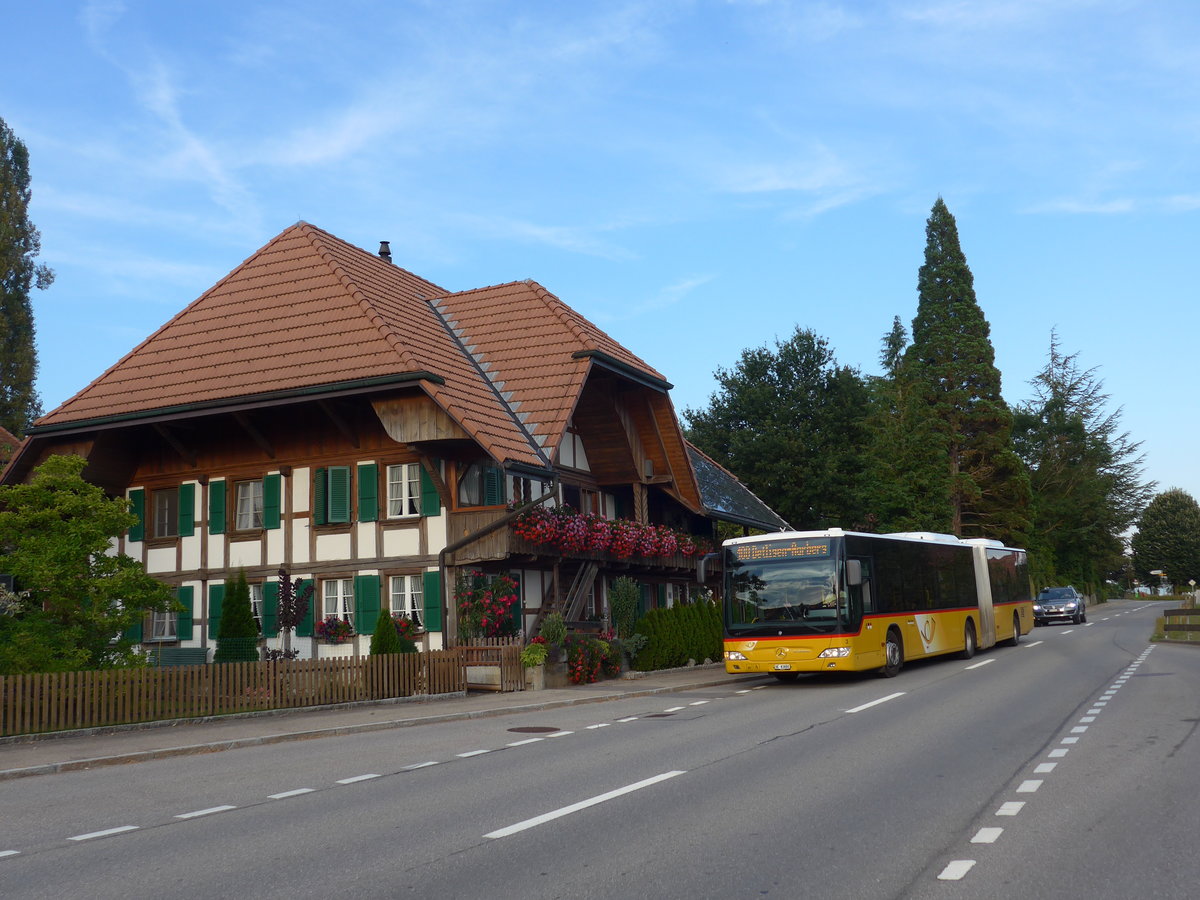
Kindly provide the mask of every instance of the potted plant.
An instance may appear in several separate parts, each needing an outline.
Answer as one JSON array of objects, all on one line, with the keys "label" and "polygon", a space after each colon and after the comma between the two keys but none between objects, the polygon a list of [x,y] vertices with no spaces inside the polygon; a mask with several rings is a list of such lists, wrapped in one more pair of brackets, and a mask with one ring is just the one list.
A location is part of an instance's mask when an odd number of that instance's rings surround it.
[{"label": "potted plant", "polygon": [[355,633],[352,624],[335,615],[330,615],[320,622],[316,623],[315,629],[316,637],[330,644],[340,644],[345,643],[353,637]]}]

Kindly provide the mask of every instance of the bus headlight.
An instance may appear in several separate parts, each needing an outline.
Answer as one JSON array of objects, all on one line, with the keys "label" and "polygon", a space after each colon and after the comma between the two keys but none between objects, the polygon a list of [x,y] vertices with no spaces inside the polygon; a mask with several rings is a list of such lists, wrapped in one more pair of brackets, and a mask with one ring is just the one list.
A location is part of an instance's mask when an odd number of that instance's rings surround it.
[{"label": "bus headlight", "polygon": [[833,648],[829,648],[821,652],[818,658],[841,658],[848,657],[851,652],[849,647],[837,647]]},{"label": "bus headlight", "polygon": [[741,651],[725,651],[725,658],[729,660],[747,660],[748,658]]}]

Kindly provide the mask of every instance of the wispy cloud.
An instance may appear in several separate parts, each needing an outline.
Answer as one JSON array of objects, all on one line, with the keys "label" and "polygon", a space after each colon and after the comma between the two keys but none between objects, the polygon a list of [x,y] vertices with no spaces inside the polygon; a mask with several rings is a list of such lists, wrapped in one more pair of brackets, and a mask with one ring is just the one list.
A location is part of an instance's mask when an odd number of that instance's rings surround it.
[{"label": "wispy cloud", "polygon": [[504,217],[462,214],[451,217],[480,236],[512,240],[521,243],[538,244],[585,255],[612,260],[627,260],[636,258],[635,254],[625,248],[597,237],[594,232],[602,229],[542,225]]}]

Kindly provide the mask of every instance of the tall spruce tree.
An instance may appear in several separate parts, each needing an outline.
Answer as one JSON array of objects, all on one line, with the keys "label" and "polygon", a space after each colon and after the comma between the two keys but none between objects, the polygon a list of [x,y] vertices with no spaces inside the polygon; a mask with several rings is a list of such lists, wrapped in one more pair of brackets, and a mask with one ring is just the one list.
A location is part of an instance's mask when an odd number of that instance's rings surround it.
[{"label": "tall spruce tree", "polygon": [[1027,474],[1012,445],[1012,413],[1002,398],[1000,373],[995,365],[989,326],[976,300],[972,275],[959,242],[956,221],[939,196],[927,221],[925,259],[918,273],[918,310],[912,326],[912,340],[897,368],[903,441],[896,449],[895,473],[905,481],[911,506],[905,526],[947,532],[962,536],[984,536],[1024,545],[1029,533],[1030,488]]},{"label": "tall spruce tree", "polygon": [[46,288],[53,282],[52,270],[34,262],[40,250],[40,235],[27,216],[30,197],[29,155],[26,146],[0,118],[0,426],[21,437],[34,419],[42,413],[35,385],[37,366],[34,323],[30,295],[31,287]]},{"label": "tall spruce tree", "polygon": [[1075,354],[1063,355],[1056,332],[1051,333],[1048,362],[1031,383],[1035,396],[1015,410],[1014,445],[1029,469],[1033,496],[1033,530],[1031,546],[1035,580],[1040,584],[1071,583],[1094,593],[1108,577],[1119,577],[1125,565],[1123,535],[1133,524],[1149,498],[1154,485],[1143,482],[1141,446],[1120,429],[1120,410],[1107,411],[1108,396],[1094,370],[1081,370]]},{"label": "tall spruce tree", "polygon": [[711,396],[708,409],[684,410],[688,439],[731,471],[796,528],[860,527],[864,509],[861,477],[866,439],[867,387],[856,370],[838,365],[825,339],[799,327],[787,341],[744,351],[733,371],[718,369],[714,375],[721,388]]}]

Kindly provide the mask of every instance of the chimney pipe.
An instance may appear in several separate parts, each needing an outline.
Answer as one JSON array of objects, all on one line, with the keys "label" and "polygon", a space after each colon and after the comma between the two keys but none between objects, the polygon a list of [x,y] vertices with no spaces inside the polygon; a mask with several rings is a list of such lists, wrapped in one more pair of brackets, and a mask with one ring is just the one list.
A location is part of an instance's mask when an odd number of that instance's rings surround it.
[{"label": "chimney pipe", "polygon": [[378,252],[378,256],[384,260],[390,263],[392,259],[389,243],[389,241],[381,241]]}]

